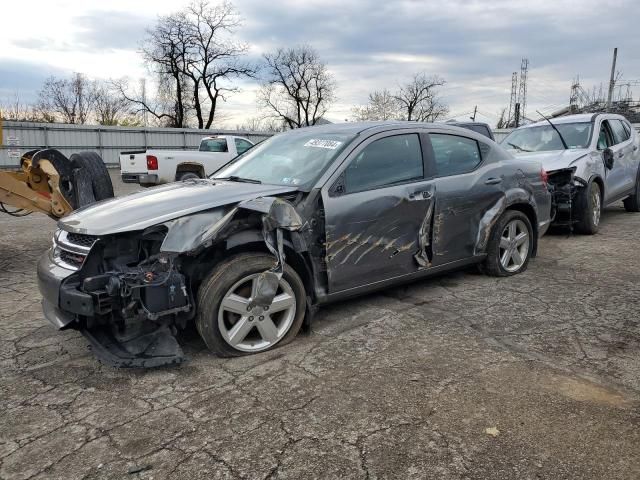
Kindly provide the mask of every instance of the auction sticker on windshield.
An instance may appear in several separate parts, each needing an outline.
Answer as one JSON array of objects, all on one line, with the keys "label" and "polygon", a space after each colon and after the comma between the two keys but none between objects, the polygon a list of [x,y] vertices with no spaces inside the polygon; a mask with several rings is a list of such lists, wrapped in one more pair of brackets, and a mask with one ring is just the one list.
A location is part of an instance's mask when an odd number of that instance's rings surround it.
[{"label": "auction sticker on windshield", "polygon": [[312,147],[330,149],[332,150],[338,148],[343,142],[331,140],[311,139],[304,144],[305,147]]}]

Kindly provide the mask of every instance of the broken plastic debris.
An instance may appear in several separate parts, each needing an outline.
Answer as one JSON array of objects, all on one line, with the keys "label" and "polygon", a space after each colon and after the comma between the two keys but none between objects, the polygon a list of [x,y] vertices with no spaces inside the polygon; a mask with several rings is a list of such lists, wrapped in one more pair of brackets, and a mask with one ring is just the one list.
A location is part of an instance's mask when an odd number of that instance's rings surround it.
[{"label": "broken plastic debris", "polygon": [[500,431],[496,428],[498,427],[490,427],[485,429],[485,433],[494,437],[497,437],[500,433]]}]

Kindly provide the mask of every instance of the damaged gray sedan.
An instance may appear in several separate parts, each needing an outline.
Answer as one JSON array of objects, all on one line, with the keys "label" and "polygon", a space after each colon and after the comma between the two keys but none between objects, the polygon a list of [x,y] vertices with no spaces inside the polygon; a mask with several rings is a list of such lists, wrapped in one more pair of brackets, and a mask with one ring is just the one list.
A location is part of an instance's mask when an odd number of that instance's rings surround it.
[{"label": "damaged gray sedan", "polygon": [[148,367],[181,362],[184,355],[174,335],[193,321],[206,344],[217,355],[232,356],[264,351],[290,342],[321,304],[477,263],[490,275],[507,276],[522,272],[536,252],[537,240],[549,227],[551,202],[544,171],[539,164],[516,160],[493,141],[475,132],[442,124],[396,123],[369,123],[333,125],[301,129],[275,136],[243,154],[208,179],[182,181],[87,207],[61,220],[51,250],[39,260],[38,275],[45,317],[59,329],[72,328],[84,333],[98,358],[111,365]]}]

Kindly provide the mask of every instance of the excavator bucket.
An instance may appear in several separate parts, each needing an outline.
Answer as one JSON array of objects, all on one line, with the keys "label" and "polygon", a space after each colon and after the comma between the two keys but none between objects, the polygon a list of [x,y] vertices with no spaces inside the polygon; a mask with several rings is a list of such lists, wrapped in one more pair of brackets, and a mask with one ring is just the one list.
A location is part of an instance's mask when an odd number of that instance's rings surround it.
[{"label": "excavator bucket", "polygon": [[113,197],[113,188],[109,174],[101,158],[93,152],[81,152],[68,158],[56,149],[44,149],[30,151],[24,154],[21,159],[20,170],[0,172],[0,211],[16,216],[23,216],[33,212],[43,213],[55,219],[62,217],[76,209],[98,201]]}]

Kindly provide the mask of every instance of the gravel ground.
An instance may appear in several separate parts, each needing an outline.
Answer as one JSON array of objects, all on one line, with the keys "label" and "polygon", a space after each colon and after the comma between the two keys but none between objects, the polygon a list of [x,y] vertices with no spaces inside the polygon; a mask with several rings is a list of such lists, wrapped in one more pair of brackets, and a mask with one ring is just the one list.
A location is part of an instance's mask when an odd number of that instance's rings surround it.
[{"label": "gravel ground", "polygon": [[[221,359],[209,354],[195,333],[189,332],[181,338],[190,360],[181,367],[144,371],[115,369],[98,364],[79,333],[55,331],[42,317],[35,273],[36,260],[49,245],[54,222],[39,214],[20,219],[0,216],[0,479],[245,478],[628,479],[640,479],[640,329],[638,320],[640,265],[637,244],[640,214],[629,214],[617,206],[604,212],[600,234],[592,237],[550,233],[541,242],[539,254],[526,273],[507,279],[489,278],[471,271],[458,272],[333,305],[320,311],[311,331],[280,350],[238,359]],[[119,195],[133,189],[120,183],[115,170],[114,179]]]}]

